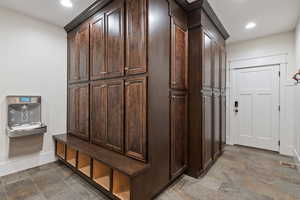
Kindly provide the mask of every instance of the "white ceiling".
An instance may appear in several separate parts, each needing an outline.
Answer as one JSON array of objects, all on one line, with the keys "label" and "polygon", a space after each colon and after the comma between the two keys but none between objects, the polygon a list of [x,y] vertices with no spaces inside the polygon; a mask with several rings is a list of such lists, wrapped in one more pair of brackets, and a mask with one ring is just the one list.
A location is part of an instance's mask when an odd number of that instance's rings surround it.
[{"label": "white ceiling", "polygon": [[[233,42],[251,39],[277,33],[293,30],[300,15],[300,0],[209,0],[211,5],[231,36],[228,42]],[[0,7],[5,7],[33,17],[38,18],[56,25],[63,27],[90,5],[97,0],[72,0],[73,4],[73,8],[65,8],[60,5],[59,0],[0,0]],[[257,22],[257,28],[250,30],[245,30],[245,25],[250,21]]]},{"label": "white ceiling", "polygon": [[97,0],[72,0],[73,4],[73,8],[66,8],[61,5],[59,0],[0,0],[0,7],[8,8],[12,10],[20,12],[23,14],[37,18],[51,23],[59,26],[63,27],[67,24],[84,10],[89,7],[92,3]]},{"label": "white ceiling", "polygon": [[[233,42],[251,39],[265,36],[277,33],[289,31],[294,29],[296,25],[298,19],[300,15],[300,0],[208,0],[218,16],[231,36],[227,42]],[[246,30],[245,27],[246,24],[251,21],[255,22],[258,26],[255,28],[250,30]]]}]

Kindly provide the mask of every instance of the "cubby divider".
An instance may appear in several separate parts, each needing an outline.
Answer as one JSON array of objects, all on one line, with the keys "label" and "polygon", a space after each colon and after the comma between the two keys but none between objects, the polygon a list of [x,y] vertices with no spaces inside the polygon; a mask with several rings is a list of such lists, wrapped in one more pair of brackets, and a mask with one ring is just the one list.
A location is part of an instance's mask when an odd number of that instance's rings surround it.
[{"label": "cubby divider", "polygon": [[56,143],[56,155],[61,158],[64,159],[65,159],[65,146],[67,146],[63,143],[58,141]]},{"label": "cubby divider", "polygon": [[97,183],[99,185],[103,187],[107,190],[110,191],[110,188],[112,169],[106,165],[96,160],[93,160],[93,181]]},{"label": "cubby divider", "polygon": [[74,149],[68,146],[67,145],[67,149],[66,160],[67,162],[74,167],[76,167],[77,155],[77,151]]},{"label": "cubby divider", "polygon": [[113,173],[113,194],[119,198],[119,199],[124,200],[130,200],[130,178],[127,176],[116,170],[114,170]]},{"label": "cubby divider", "polygon": [[78,170],[84,174],[89,177],[91,177],[91,157],[83,153],[79,152],[78,153]]}]

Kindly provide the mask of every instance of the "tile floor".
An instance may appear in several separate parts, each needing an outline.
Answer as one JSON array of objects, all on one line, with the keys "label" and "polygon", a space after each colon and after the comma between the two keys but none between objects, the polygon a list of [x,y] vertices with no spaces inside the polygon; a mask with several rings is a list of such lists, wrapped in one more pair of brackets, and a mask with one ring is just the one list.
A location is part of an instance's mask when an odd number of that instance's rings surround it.
[{"label": "tile floor", "polygon": [[[157,200],[300,200],[300,175],[296,170],[280,165],[280,161],[289,162],[294,162],[291,158],[286,157],[270,152],[240,147],[227,147],[224,154],[211,169],[207,175],[202,178],[196,179],[187,176],[183,176],[177,181],[167,190],[155,199]],[[58,163],[53,163],[0,178],[0,200],[99,200],[109,200],[107,198],[62,164]]]}]

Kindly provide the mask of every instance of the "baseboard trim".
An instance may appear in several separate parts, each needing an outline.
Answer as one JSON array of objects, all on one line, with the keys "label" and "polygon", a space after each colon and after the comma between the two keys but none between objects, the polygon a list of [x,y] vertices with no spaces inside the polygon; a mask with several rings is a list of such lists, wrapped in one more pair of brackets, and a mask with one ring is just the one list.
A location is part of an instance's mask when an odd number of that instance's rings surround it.
[{"label": "baseboard trim", "polygon": [[49,151],[51,152],[45,152],[38,154],[32,155],[25,158],[17,158],[13,160],[5,161],[7,162],[0,163],[0,177],[3,176],[18,172],[32,168],[49,163],[56,161],[54,151]]},{"label": "baseboard trim", "polygon": [[294,151],[293,153],[294,149],[292,146],[282,145],[280,147],[279,153],[282,155],[290,156],[294,156]]}]

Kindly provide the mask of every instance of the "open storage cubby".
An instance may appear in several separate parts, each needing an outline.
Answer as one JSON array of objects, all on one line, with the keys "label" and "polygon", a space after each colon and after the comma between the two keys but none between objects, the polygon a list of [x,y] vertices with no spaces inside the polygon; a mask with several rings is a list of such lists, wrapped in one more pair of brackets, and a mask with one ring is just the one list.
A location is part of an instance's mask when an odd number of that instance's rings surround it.
[{"label": "open storage cubby", "polygon": [[83,153],[79,152],[78,153],[78,170],[84,174],[89,177],[91,177],[91,157],[90,157],[87,155]]},{"label": "open storage cubby", "polygon": [[67,150],[66,161],[71,165],[74,167],[76,167],[77,155],[77,151],[74,149],[68,146],[67,145]]},{"label": "open storage cubby", "polygon": [[99,185],[103,187],[107,190],[110,191],[110,181],[112,169],[109,167],[96,160],[93,160],[93,181],[97,183]]},{"label": "open storage cubby", "polygon": [[116,170],[114,170],[113,173],[113,194],[119,198],[119,199],[124,200],[130,200],[130,178],[127,176],[123,174]]},{"label": "open storage cubby", "polygon": [[57,141],[56,144],[56,155],[61,158],[64,159],[65,159],[65,144],[61,142]]}]

